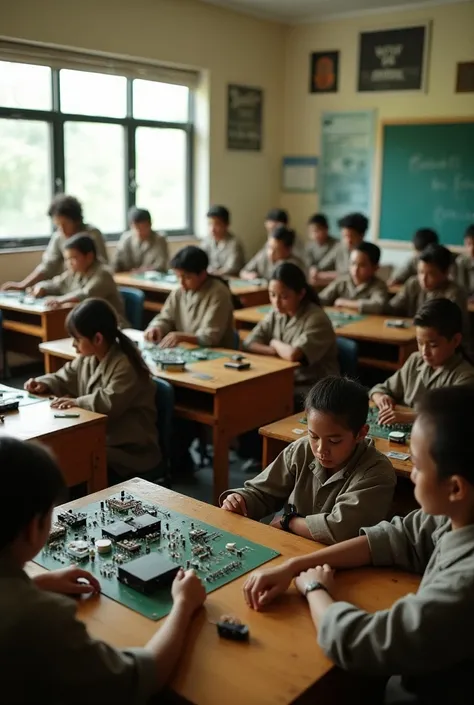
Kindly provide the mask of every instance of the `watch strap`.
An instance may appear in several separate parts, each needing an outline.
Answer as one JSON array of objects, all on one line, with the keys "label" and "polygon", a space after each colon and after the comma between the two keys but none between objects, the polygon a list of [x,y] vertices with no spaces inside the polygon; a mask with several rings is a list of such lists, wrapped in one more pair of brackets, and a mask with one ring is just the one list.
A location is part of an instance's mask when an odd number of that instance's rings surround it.
[{"label": "watch strap", "polygon": [[304,591],[304,595],[306,596],[311,592],[318,590],[322,590],[328,593],[327,587],[318,581],[311,581],[311,582],[307,584]]}]

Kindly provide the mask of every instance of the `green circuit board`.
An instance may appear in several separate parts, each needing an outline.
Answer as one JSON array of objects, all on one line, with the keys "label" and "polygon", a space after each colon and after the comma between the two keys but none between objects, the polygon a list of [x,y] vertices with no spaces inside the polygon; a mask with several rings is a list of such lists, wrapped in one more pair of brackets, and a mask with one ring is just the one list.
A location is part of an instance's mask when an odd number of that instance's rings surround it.
[{"label": "green circuit board", "polygon": [[27,305],[30,307],[37,308],[42,310],[45,306],[44,299],[40,298],[36,298],[30,295],[23,291],[16,291],[8,292],[9,291],[0,293],[0,308],[3,303],[6,306],[12,303],[17,303]]},{"label": "green circuit board", "polygon": [[[378,409],[374,407],[370,407],[367,422],[370,428],[369,433],[370,436],[388,440],[390,432],[397,431],[407,434],[407,443],[411,435],[412,425],[410,424],[402,424],[398,423],[389,425],[382,425],[378,423]],[[307,420],[305,417],[300,419],[300,423],[307,424]]]},{"label": "green circuit board", "polygon": [[259,286],[263,288],[267,288],[267,282],[263,279],[259,279],[247,280],[235,278],[232,278],[228,280],[229,284],[232,288],[247,288],[250,286]]},{"label": "green circuit board", "polygon": [[45,397],[38,397],[20,389],[16,389],[0,384],[0,401],[6,402],[15,401],[19,401],[19,407],[22,407],[45,401]]},{"label": "green circuit board", "polygon": [[[351,323],[355,323],[364,320],[367,316],[362,315],[343,312],[331,311],[325,309],[328,316],[334,328],[340,328]],[[264,305],[257,308],[257,311],[262,314],[268,314],[272,309],[271,305]]]},{"label": "green circuit board", "polygon": [[150,271],[147,272],[138,272],[132,274],[132,278],[143,281],[150,281],[159,283],[174,284],[179,284],[176,275],[172,272],[162,273],[164,272]]},{"label": "green circuit board", "polygon": [[174,363],[182,364],[181,363],[189,364],[198,362],[223,358],[231,356],[212,349],[206,348],[199,348],[189,349],[178,347],[166,349],[162,349],[153,344],[146,344],[141,348],[143,356],[146,360],[147,356],[154,364],[165,363],[171,364]]},{"label": "green circuit board", "polygon": [[[154,564],[161,560],[186,569],[193,568],[209,593],[236,579],[278,556],[279,552],[178,513],[146,502],[124,492],[103,501],[92,503],[74,512],[57,509],[48,543],[34,560],[43,567],[52,570],[75,564],[92,573],[100,581],[102,594],[154,621],[168,615],[172,605],[170,586],[158,587],[147,595],[119,580],[120,570],[136,559],[144,558]],[[146,535],[135,530],[133,522],[160,520],[160,528]],[[116,531],[117,526],[131,528],[132,532],[127,538],[111,538],[107,533]],[[107,553],[99,553],[96,540],[111,540],[111,550]]]}]

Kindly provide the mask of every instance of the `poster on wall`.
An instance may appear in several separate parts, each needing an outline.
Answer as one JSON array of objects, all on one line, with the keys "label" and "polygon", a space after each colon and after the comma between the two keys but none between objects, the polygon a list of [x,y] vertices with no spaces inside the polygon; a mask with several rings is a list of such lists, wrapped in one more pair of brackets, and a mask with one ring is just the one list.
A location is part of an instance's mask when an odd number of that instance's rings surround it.
[{"label": "poster on wall", "polygon": [[420,91],[425,90],[429,24],[417,26],[377,31],[364,32],[360,34],[359,55],[358,92],[393,91]]},{"label": "poster on wall", "polygon": [[310,82],[309,89],[310,93],[334,93],[338,91],[339,75],[339,51],[329,51],[327,52],[315,52],[310,55]]},{"label": "poster on wall", "polygon": [[260,151],[262,147],[263,94],[262,89],[232,84],[228,86],[227,146],[228,150],[253,151]]}]

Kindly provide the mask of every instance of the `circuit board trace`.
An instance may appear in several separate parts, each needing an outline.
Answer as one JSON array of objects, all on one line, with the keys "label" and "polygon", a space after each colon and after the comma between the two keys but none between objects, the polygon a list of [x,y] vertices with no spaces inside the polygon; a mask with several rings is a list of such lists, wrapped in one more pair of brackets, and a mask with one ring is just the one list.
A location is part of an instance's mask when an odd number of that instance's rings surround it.
[{"label": "circuit board trace", "polygon": [[[403,432],[406,436],[406,440],[409,441],[412,429],[412,424],[401,424],[399,423],[384,425],[378,423],[378,409],[374,407],[370,407],[367,422],[369,425],[369,435],[375,438],[380,438],[388,440],[390,433],[394,431]],[[300,419],[300,423],[307,424],[307,419],[304,417]]]}]

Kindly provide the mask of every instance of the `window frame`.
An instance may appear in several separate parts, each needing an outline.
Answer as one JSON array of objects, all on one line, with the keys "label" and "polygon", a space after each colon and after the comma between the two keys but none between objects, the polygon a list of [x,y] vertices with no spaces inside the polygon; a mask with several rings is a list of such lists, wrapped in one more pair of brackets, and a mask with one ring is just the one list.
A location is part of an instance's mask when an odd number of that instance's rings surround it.
[{"label": "window frame", "polygon": [[[133,118],[133,77],[126,76],[126,115],[122,118],[115,118],[92,115],[83,115],[60,112],[60,68],[49,67],[51,71],[52,110],[0,107],[0,130],[2,119],[13,119],[35,121],[47,123],[50,131],[51,191],[53,196],[59,193],[67,193],[67,185],[65,181],[65,163],[64,126],[66,122],[85,122],[120,125],[124,128],[125,151],[124,178],[125,207],[124,218],[124,231],[127,227],[127,212],[135,203],[136,146],[135,139],[136,128],[147,127],[158,129],[179,129],[186,134],[186,166],[185,181],[186,227],[179,229],[159,231],[172,238],[193,236],[194,227],[194,125],[195,109],[194,91],[189,87],[188,100],[188,119],[186,123]],[[24,236],[0,237],[0,250],[24,249],[22,250],[45,248],[54,232],[51,228],[51,235],[41,236],[33,234]],[[122,232],[102,232],[105,242],[116,242],[121,237]],[[87,73],[98,73],[100,69],[84,71]],[[45,212],[49,204],[45,202]]]}]

